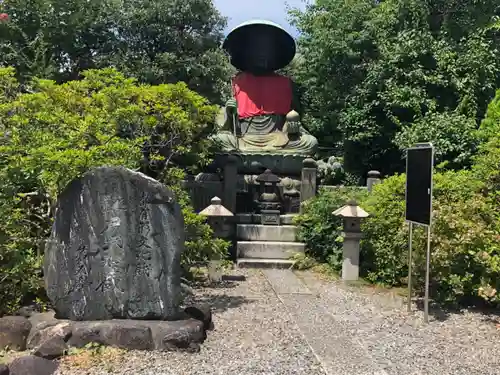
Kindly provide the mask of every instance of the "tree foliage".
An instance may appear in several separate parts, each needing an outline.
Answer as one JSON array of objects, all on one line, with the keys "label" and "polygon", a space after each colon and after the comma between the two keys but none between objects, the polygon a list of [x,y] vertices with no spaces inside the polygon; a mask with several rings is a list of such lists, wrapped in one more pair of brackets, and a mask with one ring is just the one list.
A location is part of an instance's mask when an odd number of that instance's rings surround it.
[{"label": "tree foliage", "polygon": [[[437,172],[434,176],[433,203],[433,221],[431,243],[431,292],[433,297],[442,301],[456,303],[476,303],[480,300],[496,305],[500,303],[500,109],[500,90],[489,106],[486,117],[481,124],[480,131],[483,142],[478,148],[478,153],[474,158],[471,170]],[[361,271],[369,281],[394,286],[404,285],[407,281],[408,269],[408,227],[405,221],[405,175],[393,175],[374,187],[374,191],[366,197],[358,196],[360,205],[372,215],[361,225],[364,236],[361,248]],[[345,199],[345,193],[340,190],[335,193],[324,192],[306,204],[304,213],[299,217],[300,233],[305,241],[313,240],[315,244],[309,245],[314,256],[320,260],[338,259],[339,249],[334,239],[340,234],[337,225],[332,225],[334,218],[328,216],[328,212],[339,206]],[[422,228],[415,228],[413,237],[415,289],[419,292],[423,292],[425,276],[426,236]]]},{"label": "tree foliage", "polygon": [[310,126],[318,138],[328,145],[342,143],[344,147],[346,170],[364,176],[369,169],[377,169],[387,174],[401,170],[404,165],[401,150],[416,141],[432,141],[438,147],[438,162],[449,162],[450,167],[458,168],[469,165],[478,143],[476,130],[500,81],[500,34],[497,25],[500,8],[497,0],[443,0],[435,1],[413,0],[388,0],[381,2],[369,0],[318,0],[303,12],[297,11],[292,12],[293,21],[301,32],[299,47],[303,63],[298,66],[294,75],[306,91],[304,95]]},{"label": "tree foliage", "polygon": [[176,193],[185,215],[186,249],[183,259],[184,265],[205,261],[214,253],[223,253],[227,248],[227,243],[213,239],[213,233],[202,217],[195,214],[179,187],[182,175],[172,162],[175,157],[197,154],[196,162],[202,163],[207,156],[210,145],[208,138],[215,126],[214,122],[218,109],[201,96],[189,90],[185,84],[141,85],[113,69],[84,71],[82,80],[58,84],[53,81],[36,79],[28,85],[30,93],[22,93],[13,68],[0,68],[0,215],[3,219],[0,223],[0,314],[15,307],[27,293],[36,294],[42,291],[39,281],[40,271],[40,257],[43,253],[43,245],[49,234],[57,196],[71,180],[80,176],[92,167],[107,165],[123,166],[136,170],[145,169],[143,156],[147,155],[149,162],[162,161],[167,168],[157,176],[168,183]]},{"label": "tree foliage", "polygon": [[210,0],[3,0],[0,9],[9,14],[11,21],[0,23],[0,65],[16,67],[19,79],[28,80],[32,77],[48,78],[61,82],[78,79],[84,70],[96,68],[115,67],[128,76],[132,76],[145,83],[154,84],[184,82],[192,89],[215,102],[219,102],[227,81],[228,73],[227,60],[219,48],[225,21]]}]

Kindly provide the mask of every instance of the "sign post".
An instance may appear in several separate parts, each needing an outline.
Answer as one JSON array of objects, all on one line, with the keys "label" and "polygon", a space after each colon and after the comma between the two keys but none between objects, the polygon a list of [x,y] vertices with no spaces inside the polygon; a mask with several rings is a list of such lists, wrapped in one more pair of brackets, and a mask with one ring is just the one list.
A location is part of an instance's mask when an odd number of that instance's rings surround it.
[{"label": "sign post", "polygon": [[425,282],[424,313],[424,320],[428,324],[429,314],[429,293],[430,271],[430,251],[432,215],[433,175],[434,153],[434,149],[431,143],[418,143],[414,147],[407,149],[406,180],[406,220],[409,224],[409,243],[408,266],[408,311],[411,311],[412,281],[412,249],[413,225],[421,225],[426,227],[427,231],[426,277]]}]

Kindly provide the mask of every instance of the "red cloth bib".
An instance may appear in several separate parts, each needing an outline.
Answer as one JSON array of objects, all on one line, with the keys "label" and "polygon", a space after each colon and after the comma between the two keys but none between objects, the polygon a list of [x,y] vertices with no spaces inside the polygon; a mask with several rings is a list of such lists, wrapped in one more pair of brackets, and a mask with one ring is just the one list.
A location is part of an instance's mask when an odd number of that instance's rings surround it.
[{"label": "red cloth bib", "polygon": [[276,74],[264,76],[258,76],[245,72],[237,74],[233,81],[233,90],[235,98],[237,102],[239,118],[243,119],[255,116],[269,114],[278,114],[285,115],[291,110],[292,100],[292,87],[291,80],[287,77],[281,76]]}]

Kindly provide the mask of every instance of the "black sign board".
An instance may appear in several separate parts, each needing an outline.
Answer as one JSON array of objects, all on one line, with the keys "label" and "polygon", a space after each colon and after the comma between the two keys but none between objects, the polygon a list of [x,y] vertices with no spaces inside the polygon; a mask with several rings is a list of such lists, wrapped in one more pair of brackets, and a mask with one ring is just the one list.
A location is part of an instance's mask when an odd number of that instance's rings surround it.
[{"label": "black sign board", "polygon": [[407,150],[406,187],[406,220],[413,223],[424,225],[430,225],[431,221],[432,203],[432,186],[433,164],[433,149],[432,144],[420,144]]}]

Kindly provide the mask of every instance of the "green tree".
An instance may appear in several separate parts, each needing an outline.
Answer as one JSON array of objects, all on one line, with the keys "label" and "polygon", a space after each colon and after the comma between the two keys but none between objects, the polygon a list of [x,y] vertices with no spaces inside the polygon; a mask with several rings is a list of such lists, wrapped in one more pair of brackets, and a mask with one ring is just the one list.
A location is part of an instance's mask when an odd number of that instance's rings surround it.
[{"label": "green tree", "polygon": [[215,102],[221,101],[221,93],[225,90],[229,73],[227,60],[219,47],[222,39],[225,22],[210,0],[95,0],[84,1],[72,0],[4,0],[0,6],[0,10],[9,14],[11,21],[0,23],[0,65],[15,67],[21,80],[28,80],[33,76],[52,79],[61,82],[78,79],[82,71],[95,68],[115,67],[126,75],[135,77],[141,82],[153,84],[184,82],[193,90]]},{"label": "green tree", "polygon": [[143,156],[146,143],[149,161],[161,161],[168,167],[157,177],[168,183],[177,195],[185,216],[186,250],[183,256],[183,264],[187,267],[193,263],[206,261],[213,253],[221,254],[227,250],[227,242],[213,239],[213,233],[202,217],[194,213],[185,194],[179,188],[183,172],[172,163],[175,158],[196,153],[195,163],[201,163],[208,158],[210,143],[206,138],[215,128],[214,121],[219,108],[209,104],[207,100],[189,89],[184,83],[157,85],[138,85],[136,80],[111,69],[84,71],[82,80],[58,84],[53,81],[36,79],[29,85],[30,93],[22,93],[13,68],[0,68],[0,215],[3,219],[0,223],[0,314],[16,307],[27,294],[39,294],[43,289],[40,283],[40,256],[43,252],[43,245],[49,234],[53,215],[52,211],[58,195],[72,179],[80,176],[92,167],[104,165],[116,165],[138,170],[144,167]]},{"label": "green tree", "polygon": [[304,97],[310,125],[316,136],[328,145],[343,143],[347,171],[363,176],[370,169],[377,169],[387,174],[404,169],[402,149],[417,141],[433,141],[438,148],[438,161],[449,162],[450,167],[457,168],[469,165],[478,142],[476,130],[496,89],[500,84],[500,63],[498,21],[499,6],[496,0],[465,1],[445,0],[434,1],[414,0],[388,0],[381,2],[370,0],[318,0],[303,12],[292,11],[293,21],[302,34],[299,40],[299,47],[304,63],[297,67],[294,75],[306,90]]}]

